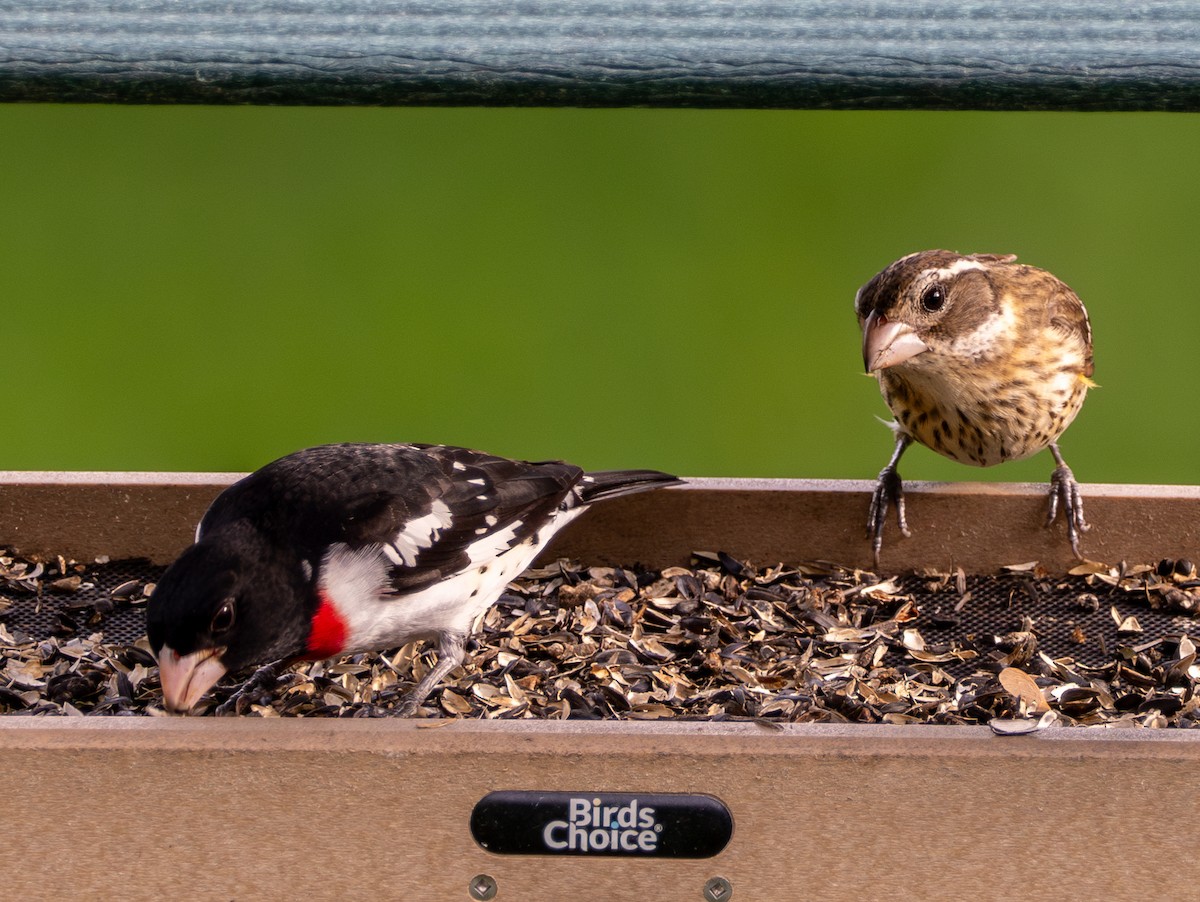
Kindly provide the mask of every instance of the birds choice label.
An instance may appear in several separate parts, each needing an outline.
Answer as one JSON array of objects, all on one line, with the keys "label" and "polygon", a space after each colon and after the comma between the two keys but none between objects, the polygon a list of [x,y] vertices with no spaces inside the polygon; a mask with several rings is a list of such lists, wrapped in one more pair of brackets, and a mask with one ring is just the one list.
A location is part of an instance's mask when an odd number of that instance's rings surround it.
[{"label": "birds choice label", "polygon": [[483,849],[502,854],[580,855],[691,858],[711,857],[723,850],[732,835],[733,819],[725,804],[711,795],[684,794],[503,791],[490,793],[477,803],[471,815],[471,834]]}]

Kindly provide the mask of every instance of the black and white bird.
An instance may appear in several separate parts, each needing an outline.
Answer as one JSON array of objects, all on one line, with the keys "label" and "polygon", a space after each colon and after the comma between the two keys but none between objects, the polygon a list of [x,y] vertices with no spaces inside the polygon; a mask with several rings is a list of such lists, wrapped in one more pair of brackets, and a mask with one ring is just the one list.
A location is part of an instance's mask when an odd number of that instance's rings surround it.
[{"label": "black and white bird", "polygon": [[193,544],[165,571],[152,596],[147,611],[148,638],[158,661],[166,708],[188,712],[222,676],[253,665],[291,659],[322,659],[355,652],[384,650],[418,639],[438,641],[438,664],[411,690],[398,712],[410,715],[464,656],[464,644],[476,618],[498,599],[507,584],[522,572],[557,532],[594,502],[682,482],[653,469],[588,473],[565,462],[525,462],[443,445],[358,443],[318,446],[278,459],[223,490],[202,518]]}]

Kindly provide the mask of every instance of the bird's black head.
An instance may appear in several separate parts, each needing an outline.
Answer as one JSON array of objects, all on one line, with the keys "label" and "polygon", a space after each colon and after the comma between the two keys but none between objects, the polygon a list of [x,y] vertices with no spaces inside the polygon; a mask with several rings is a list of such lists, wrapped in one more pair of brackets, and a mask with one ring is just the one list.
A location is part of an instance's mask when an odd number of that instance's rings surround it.
[{"label": "bird's black head", "polygon": [[225,673],[303,653],[310,628],[312,602],[311,568],[242,521],[204,535],[198,543],[185,550],[158,582],[147,609],[147,631],[150,644],[159,662],[164,694],[169,709],[188,710]]}]

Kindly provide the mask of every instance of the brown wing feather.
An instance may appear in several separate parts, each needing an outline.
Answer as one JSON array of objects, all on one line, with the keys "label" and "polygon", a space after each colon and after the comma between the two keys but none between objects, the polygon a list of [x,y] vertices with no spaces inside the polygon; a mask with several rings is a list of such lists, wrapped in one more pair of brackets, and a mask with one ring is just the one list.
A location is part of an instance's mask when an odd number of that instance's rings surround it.
[{"label": "brown wing feather", "polygon": [[1085,361],[1083,375],[1092,377],[1094,370],[1091,327],[1085,306],[1075,293],[1062,282],[1058,282],[1056,291],[1051,292],[1047,307],[1047,313],[1050,326],[1069,340],[1077,341],[1084,352]]}]

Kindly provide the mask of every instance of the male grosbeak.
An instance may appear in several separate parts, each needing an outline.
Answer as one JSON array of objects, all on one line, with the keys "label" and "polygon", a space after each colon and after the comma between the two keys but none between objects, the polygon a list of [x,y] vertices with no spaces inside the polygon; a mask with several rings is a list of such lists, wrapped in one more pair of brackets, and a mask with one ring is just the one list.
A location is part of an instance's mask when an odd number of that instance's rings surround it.
[{"label": "male grosbeak", "polygon": [[1028,457],[1048,447],[1057,464],[1050,481],[1048,526],[1062,506],[1072,549],[1079,557],[1079,535],[1088,529],[1077,482],[1058,449],[1057,440],[1079,412],[1093,375],[1092,335],[1085,306],[1068,286],[1047,271],[1017,263],[1015,255],[962,255],[945,250],[929,250],[907,255],[885,268],[858,291],[855,302],[866,370],[876,375],[885,400],[894,415],[895,448],[888,465],[880,472],[870,507],[868,526],[877,566],[888,505],[895,503],[900,531],[909,536],[898,460],[914,440],[952,459],[981,467]]},{"label": "male grosbeak", "polygon": [[389,649],[416,639],[437,639],[439,662],[411,692],[397,713],[412,713],[445,675],[461,662],[471,626],[559,530],[594,502],[681,482],[653,469],[588,473],[566,462],[523,462],[456,447],[407,444],[337,444],[305,449],[271,463],[223,490],[202,518],[194,543],[165,571],[147,607],[148,640],[158,660],[166,708],[186,712],[226,673],[261,663],[297,658],[320,659],[353,652]]}]

